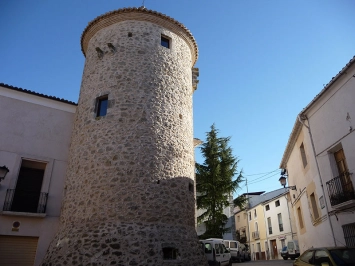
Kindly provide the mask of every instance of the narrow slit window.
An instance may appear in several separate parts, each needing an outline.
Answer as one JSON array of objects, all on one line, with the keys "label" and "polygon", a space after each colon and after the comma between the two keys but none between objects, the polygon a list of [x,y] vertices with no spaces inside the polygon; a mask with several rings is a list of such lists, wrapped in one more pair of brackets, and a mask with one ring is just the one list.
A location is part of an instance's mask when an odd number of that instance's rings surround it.
[{"label": "narrow slit window", "polygon": [[161,35],[161,45],[169,49],[170,47],[170,39],[168,37]]},{"label": "narrow slit window", "polygon": [[303,219],[300,207],[299,208],[298,206],[297,211],[299,222],[299,223],[301,230],[304,226]]},{"label": "narrow slit window", "polygon": [[96,117],[99,117],[106,116],[107,112],[108,102],[108,97],[107,95],[99,98],[97,98],[97,106]]},{"label": "narrow slit window", "polygon": [[194,192],[194,185],[191,183],[189,183],[189,190],[190,192]]},{"label": "narrow slit window", "polygon": [[302,157],[303,167],[305,168],[307,165],[307,159],[305,150],[303,142],[300,147],[301,157]]}]

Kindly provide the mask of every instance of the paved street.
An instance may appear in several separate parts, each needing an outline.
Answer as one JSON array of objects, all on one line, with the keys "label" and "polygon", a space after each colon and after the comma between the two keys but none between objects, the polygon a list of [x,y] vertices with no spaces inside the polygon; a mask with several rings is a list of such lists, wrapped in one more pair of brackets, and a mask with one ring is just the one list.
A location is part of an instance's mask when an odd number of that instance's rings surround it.
[{"label": "paved street", "polygon": [[270,265],[276,265],[274,266],[281,265],[279,266],[283,265],[286,266],[286,265],[290,266],[293,264],[294,260],[287,259],[289,260],[264,260],[252,261],[240,263],[233,263],[233,266],[253,266]]}]

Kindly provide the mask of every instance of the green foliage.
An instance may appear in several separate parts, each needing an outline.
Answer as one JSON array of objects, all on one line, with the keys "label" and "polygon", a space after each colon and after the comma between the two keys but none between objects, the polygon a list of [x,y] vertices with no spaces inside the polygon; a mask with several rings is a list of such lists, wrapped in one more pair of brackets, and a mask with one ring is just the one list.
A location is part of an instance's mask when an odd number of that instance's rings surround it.
[{"label": "green foliage", "polygon": [[234,206],[234,207],[238,207],[240,210],[244,210],[248,201],[248,198],[246,196],[242,195],[233,200]]},{"label": "green foliage", "polygon": [[213,124],[211,127],[211,131],[206,133],[207,139],[201,146],[201,151],[204,158],[204,163],[200,164],[196,163],[196,180],[197,202],[197,208],[204,211],[199,217],[197,217],[199,223],[204,221],[207,230],[204,237],[216,237],[221,238],[223,234],[227,229],[224,227],[228,219],[223,213],[223,211],[229,204],[229,197],[239,188],[239,184],[243,181],[242,173],[237,171],[237,165],[239,161],[232,153],[232,148],[228,144],[231,137],[217,137],[218,131]]}]

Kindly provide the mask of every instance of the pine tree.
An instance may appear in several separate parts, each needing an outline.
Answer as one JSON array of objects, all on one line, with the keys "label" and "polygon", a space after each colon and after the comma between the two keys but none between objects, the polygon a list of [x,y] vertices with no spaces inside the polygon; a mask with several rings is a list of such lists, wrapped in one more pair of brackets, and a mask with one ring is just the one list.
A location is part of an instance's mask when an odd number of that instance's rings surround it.
[{"label": "pine tree", "polygon": [[233,192],[234,192],[239,188],[239,184],[243,181],[242,172],[237,172],[237,165],[239,161],[232,153],[232,148],[228,145],[231,137],[218,137],[218,131],[213,123],[211,127],[211,131],[206,133],[207,139],[201,146],[201,151],[204,158],[204,163],[200,164],[196,163],[196,180],[197,202],[197,208],[204,211],[201,215],[197,217],[198,222],[204,222],[206,225],[206,231],[202,238],[206,238],[213,237],[222,238],[223,233],[228,229],[224,227],[228,219],[228,217],[222,212],[226,207],[230,205],[229,199]]},{"label": "pine tree", "polygon": [[246,207],[248,202],[248,198],[244,195],[242,195],[233,200],[234,206],[234,207],[238,207],[241,210],[245,210]]}]

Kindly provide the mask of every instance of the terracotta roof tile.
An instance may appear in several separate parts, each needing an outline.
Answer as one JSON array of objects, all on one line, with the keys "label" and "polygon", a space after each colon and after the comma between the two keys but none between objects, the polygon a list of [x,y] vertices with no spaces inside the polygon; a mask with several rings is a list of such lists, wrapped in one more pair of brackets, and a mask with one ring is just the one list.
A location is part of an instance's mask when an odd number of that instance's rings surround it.
[{"label": "terracotta roof tile", "polygon": [[329,89],[332,84],[344,73],[346,73],[346,71],[354,62],[355,64],[355,56],[353,56],[353,57],[338,73],[335,77],[332,77],[332,78],[324,87],[314,98],[301,112],[300,114],[302,114],[322,95],[323,95],[323,93]]},{"label": "terracotta roof tile", "polygon": [[53,96],[51,96],[35,92],[30,90],[24,89],[17,87],[12,86],[7,84],[1,83],[0,82],[0,86],[11,90],[19,91],[25,93],[31,94],[37,96],[49,99],[61,102],[73,105],[77,105],[77,103],[63,99]]}]

